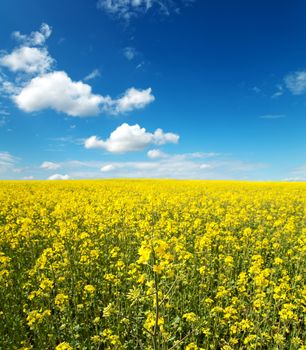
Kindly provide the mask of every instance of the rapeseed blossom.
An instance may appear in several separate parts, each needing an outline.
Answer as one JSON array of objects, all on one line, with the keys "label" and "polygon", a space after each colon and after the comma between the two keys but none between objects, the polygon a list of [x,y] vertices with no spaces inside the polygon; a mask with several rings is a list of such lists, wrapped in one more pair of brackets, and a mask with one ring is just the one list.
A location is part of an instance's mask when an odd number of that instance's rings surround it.
[{"label": "rapeseed blossom", "polygon": [[34,182],[0,182],[0,349],[47,349],[60,350],[87,349],[142,349],[151,350],[186,349],[235,350],[262,349],[305,350],[306,277],[306,185],[302,183],[259,183],[218,181],[107,180],[103,181]]}]

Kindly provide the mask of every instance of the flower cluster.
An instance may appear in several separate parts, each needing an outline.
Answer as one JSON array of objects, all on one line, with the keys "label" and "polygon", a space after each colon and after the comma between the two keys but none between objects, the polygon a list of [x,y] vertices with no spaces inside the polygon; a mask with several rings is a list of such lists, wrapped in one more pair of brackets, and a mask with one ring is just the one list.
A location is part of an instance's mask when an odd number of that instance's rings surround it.
[{"label": "flower cluster", "polygon": [[305,350],[306,274],[306,186],[302,183],[267,183],[148,180],[109,180],[105,181],[37,182],[0,182],[0,349],[118,349],[166,350],[171,349],[282,349]]}]

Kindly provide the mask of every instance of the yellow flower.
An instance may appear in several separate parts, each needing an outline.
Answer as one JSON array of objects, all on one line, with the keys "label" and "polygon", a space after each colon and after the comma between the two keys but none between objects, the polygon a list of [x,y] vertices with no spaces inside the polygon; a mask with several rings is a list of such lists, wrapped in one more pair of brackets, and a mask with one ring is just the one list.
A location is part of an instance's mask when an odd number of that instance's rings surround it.
[{"label": "yellow flower", "polygon": [[198,320],[198,316],[194,313],[192,312],[188,313],[183,314],[182,318],[185,319],[186,319],[187,322],[193,323],[197,321]]},{"label": "yellow flower", "polygon": [[89,284],[90,285],[86,285],[84,288],[84,291],[90,295],[90,296],[94,296],[92,295],[94,294],[96,289],[95,288],[94,286]]},{"label": "yellow flower", "polygon": [[151,253],[151,249],[149,247],[145,246],[141,246],[139,249],[138,253],[140,257],[139,258],[137,262],[140,264],[147,264],[150,258]]},{"label": "yellow flower", "polygon": [[68,296],[66,294],[60,293],[56,295],[55,300],[55,304],[62,312],[65,309],[68,304]]},{"label": "yellow flower", "polygon": [[64,342],[60,343],[60,344],[56,346],[55,350],[73,350],[73,347],[67,342]]}]

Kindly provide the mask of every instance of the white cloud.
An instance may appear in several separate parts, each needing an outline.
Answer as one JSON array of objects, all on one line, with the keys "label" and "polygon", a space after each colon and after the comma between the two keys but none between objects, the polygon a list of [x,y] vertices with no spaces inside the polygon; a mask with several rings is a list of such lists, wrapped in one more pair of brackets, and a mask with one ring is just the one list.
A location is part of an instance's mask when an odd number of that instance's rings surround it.
[{"label": "white cloud", "polygon": [[24,46],[16,49],[12,53],[2,56],[0,59],[0,65],[4,66],[14,72],[24,72],[30,74],[37,73],[42,74],[50,69],[54,61],[49,55],[48,51],[44,48],[40,48]]},{"label": "white cloud", "polygon": [[122,113],[134,110],[135,109],[139,109],[143,108],[155,100],[155,98],[152,94],[152,89],[150,88],[142,90],[139,90],[133,87],[129,89],[128,89],[123,96],[115,101],[115,110],[114,108],[115,113]]},{"label": "white cloud", "polygon": [[44,23],[41,26],[40,31],[33,32],[29,35],[25,35],[17,31],[12,34],[14,38],[21,42],[22,45],[20,47],[16,48],[9,54],[5,54],[1,55],[0,60],[0,65],[4,66],[10,70],[14,72],[23,72],[29,74],[41,74],[47,72],[52,66],[54,60],[49,54],[45,47],[41,47],[37,48],[32,46],[39,46],[44,45],[46,40],[48,39],[52,32],[51,28],[48,24]]},{"label": "white cloud", "polygon": [[52,32],[52,28],[47,24],[43,22],[40,28],[40,31],[35,31],[30,34],[31,35],[26,35],[22,34],[18,31],[13,32],[12,35],[16,40],[20,41],[23,45],[38,46],[45,44],[45,42],[50,36]]},{"label": "white cloud", "polygon": [[[266,164],[252,163],[247,163],[240,161],[233,160],[221,161],[216,161],[208,163],[201,163],[196,160],[192,160],[185,157],[185,159],[178,159],[174,157],[160,159],[155,161],[133,162],[115,162],[103,165],[101,168],[101,173],[107,173],[107,177],[148,178],[164,178],[195,179],[244,179],[249,177],[254,178],[259,174],[256,172],[268,166]],[[74,177],[100,177],[95,171],[91,176],[89,172],[75,172]]]},{"label": "white cloud", "polygon": [[206,152],[208,153],[200,152],[187,153],[179,154],[170,154],[160,151],[162,150],[156,149],[152,149],[147,152],[147,156],[151,159],[166,158],[170,158],[173,160],[178,160],[197,159],[210,158],[214,157],[219,156],[219,154],[214,152]]},{"label": "white cloud", "polygon": [[292,177],[288,178],[286,178],[282,181],[291,182],[306,182],[306,177]]},{"label": "white cloud", "polygon": [[298,182],[302,181],[306,181],[306,164],[299,166],[295,168],[290,172],[289,177],[284,180],[285,181],[294,181]]},{"label": "white cloud", "polygon": [[[46,40],[51,34],[51,28],[46,24],[42,24],[40,31],[31,33],[29,36],[24,35],[19,32],[14,32],[13,36],[25,45],[14,49],[12,53],[0,56],[0,65],[4,66],[16,73],[24,73],[18,75],[15,84],[0,76],[0,92],[11,97],[18,108],[26,112],[34,112],[50,108],[58,112],[66,113],[71,116],[80,117],[97,115],[103,113],[107,113],[115,115],[143,108],[155,99],[151,88],[145,89],[137,89],[133,87],[129,88],[118,99],[113,99],[107,95],[93,94],[91,86],[81,81],[73,81],[65,71],[51,71],[54,61],[45,47],[31,47],[26,45],[44,45]],[[99,69],[95,69],[83,79],[86,81],[91,80],[100,75]]]},{"label": "white cloud", "polygon": [[277,91],[276,92],[272,94],[272,98],[274,99],[279,97],[283,95],[284,93],[284,89],[282,85],[279,84],[277,85],[276,86]]},{"label": "white cloud", "polygon": [[31,112],[38,111],[49,108],[56,110],[58,112],[62,112],[75,117],[80,117],[97,115],[104,111],[113,114],[118,114],[142,108],[153,101],[154,97],[151,93],[151,88],[144,90],[138,90],[134,88],[128,89],[124,95],[117,100],[113,100],[108,96],[103,96],[93,93],[90,85],[86,84],[81,81],[75,82],[63,71],[54,71],[34,78],[17,94],[13,96],[13,100],[20,109],[26,112]]},{"label": "white cloud", "polygon": [[180,7],[183,5],[189,5],[196,0],[98,0],[97,4],[98,8],[105,11],[110,14],[123,19],[128,20],[141,14],[147,13],[151,8],[156,7],[161,14],[168,15],[172,12],[179,13]]},{"label": "white cloud", "polygon": [[[72,178],[166,178],[189,179],[238,179],[242,180],[250,179],[259,180],[265,178],[264,171],[269,165],[261,163],[252,163],[239,160],[224,158],[221,154],[215,159],[206,159],[205,161],[195,155],[205,154],[201,152],[193,152],[195,153],[168,154],[166,158],[159,158],[141,161],[133,161],[103,162],[100,160],[83,161],[73,160],[61,163],[62,169],[65,169],[64,174],[68,174]],[[292,177],[304,178],[306,173],[304,169],[304,176],[301,174],[292,175]]]},{"label": "white cloud", "polygon": [[41,165],[40,167],[43,169],[50,170],[55,170],[60,168],[61,167],[60,164],[48,161],[44,161]]},{"label": "white cloud", "polygon": [[104,10],[109,13],[117,16],[123,18],[128,19],[134,16],[139,13],[144,13],[148,11],[152,6],[152,5],[155,0],[103,0],[99,0],[97,5],[100,9]]},{"label": "white cloud", "polygon": [[131,47],[126,47],[125,49],[124,47],[123,53],[126,58],[130,61],[134,59],[136,55],[136,51],[135,48]]},{"label": "white cloud", "polygon": [[107,164],[107,165],[102,166],[100,170],[103,172],[109,172],[114,170],[115,168],[115,166],[111,164]]},{"label": "white cloud", "polygon": [[11,96],[13,94],[17,94],[20,90],[19,88],[12,83],[8,81],[4,81],[0,86],[0,92],[4,94],[4,95]]},{"label": "white cloud", "polygon": [[212,167],[212,165],[210,164],[201,164],[200,167],[200,169],[211,169]]},{"label": "white cloud", "polygon": [[167,143],[177,143],[179,140],[179,135],[172,133],[164,133],[162,129],[156,129],[154,133],[147,132],[145,128],[141,128],[138,124],[132,125],[126,124],[128,123],[124,123],[112,132],[107,140],[100,140],[97,136],[93,136],[85,140],[85,148],[89,149],[96,148],[104,149],[112,153],[124,153],[134,151],[139,151],[144,149],[151,144],[155,144],[160,145]]},{"label": "white cloud", "polygon": [[50,108],[67,114],[71,116],[84,116],[97,115],[100,111],[100,104],[108,100],[108,98],[105,98],[99,95],[92,94],[91,87],[81,81],[77,82],[72,81],[68,75],[62,71],[55,71],[34,78],[23,88],[19,94],[14,96],[13,98],[17,106],[24,111],[28,112],[32,112]]},{"label": "white cloud", "polygon": [[101,75],[100,71],[97,69],[95,69],[83,79],[86,81],[87,81],[97,78],[95,77],[100,77]]},{"label": "white cloud", "polygon": [[70,176],[66,174],[65,175],[59,174],[53,174],[55,175],[50,175],[52,176],[48,177],[48,180],[66,180],[70,179]]},{"label": "white cloud", "polygon": [[285,83],[287,88],[295,95],[300,95],[306,92],[306,71],[298,71],[288,75],[285,78]]},{"label": "white cloud", "polygon": [[152,149],[147,152],[147,156],[152,159],[164,158],[168,156],[167,154],[157,149]]},{"label": "white cloud", "polygon": [[9,153],[10,152],[5,151],[1,151],[0,154],[0,165],[9,164],[14,164],[16,162],[16,158]]},{"label": "white cloud", "polygon": [[0,173],[4,173],[7,171],[14,171],[16,162],[17,162],[17,158],[10,154],[9,152],[5,151],[0,151]]}]

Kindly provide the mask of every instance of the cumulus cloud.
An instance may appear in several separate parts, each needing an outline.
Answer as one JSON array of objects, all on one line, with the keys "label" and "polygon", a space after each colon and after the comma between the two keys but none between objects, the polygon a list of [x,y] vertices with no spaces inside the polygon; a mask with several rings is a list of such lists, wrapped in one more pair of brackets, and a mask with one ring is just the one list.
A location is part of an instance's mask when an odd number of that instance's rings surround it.
[{"label": "cumulus cloud", "polygon": [[118,114],[142,108],[153,101],[154,97],[151,93],[151,89],[143,90],[138,90],[134,88],[128,89],[122,97],[114,100],[108,96],[103,96],[92,93],[91,86],[81,81],[75,82],[63,71],[54,71],[34,78],[17,94],[13,96],[13,100],[20,109],[26,112],[34,112],[49,108],[56,110],[58,112],[62,112],[75,117],[80,117],[97,115],[102,112],[107,112],[111,114]]},{"label": "cumulus cloud", "polygon": [[300,95],[306,92],[306,71],[298,71],[288,75],[285,77],[285,81],[286,87],[290,90],[292,94],[296,95]]},{"label": "cumulus cloud", "polygon": [[24,111],[29,112],[39,111],[44,109],[51,108],[59,112],[65,113],[71,116],[80,116],[97,115],[100,111],[100,104],[108,100],[108,98],[93,94],[89,85],[82,82],[75,82],[63,71],[55,71],[34,78],[23,88],[19,94],[14,96],[13,98],[17,106]]},{"label": "cumulus cloud", "polygon": [[161,129],[156,129],[154,133],[147,132],[145,128],[141,128],[138,124],[132,125],[126,124],[128,123],[124,123],[112,132],[107,140],[101,140],[96,136],[92,136],[85,140],[85,148],[90,149],[97,148],[104,149],[109,152],[114,153],[123,153],[143,150],[151,144],[161,145],[168,143],[177,143],[179,140],[179,135],[172,133],[166,133]]},{"label": "cumulus cloud", "polygon": [[13,32],[12,35],[13,37],[24,45],[37,46],[44,45],[46,40],[49,38],[52,32],[52,28],[47,24],[46,23],[42,23],[42,24],[39,31],[35,31],[33,32],[29,35],[22,34],[18,31]]},{"label": "cumulus cloud", "polygon": [[127,20],[142,14],[146,14],[149,10],[155,7],[160,13],[166,15],[170,15],[171,12],[178,13],[181,6],[190,4],[196,0],[99,0],[97,4],[98,8],[105,11],[111,15],[120,18]]},{"label": "cumulus cloud", "polygon": [[60,164],[48,161],[44,161],[41,165],[40,167],[43,169],[50,170],[56,170],[60,168],[61,167]]},{"label": "cumulus cloud", "polygon": [[65,175],[59,174],[55,174],[51,175],[49,178],[48,176],[48,180],[66,180],[70,179],[70,176],[66,174]]},{"label": "cumulus cloud", "polygon": [[30,35],[26,35],[22,34],[18,31],[13,32],[12,36],[21,43],[21,46],[14,49],[11,53],[0,56],[0,65],[4,66],[13,72],[23,72],[29,74],[33,74],[35,73],[40,74],[45,72],[49,70],[54,62],[54,59],[51,58],[46,48],[44,47],[34,47],[44,45],[46,40],[50,37],[52,31],[51,27],[47,23],[43,23],[39,31],[32,32]]},{"label": "cumulus cloud", "polygon": [[157,149],[152,149],[147,152],[147,156],[151,159],[153,159],[164,158],[168,156],[167,154]]},{"label": "cumulus cloud", "polygon": [[41,48],[31,47],[24,46],[16,49],[11,53],[4,56],[0,58],[0,65],[4,66],[14,72],[24,72],[29,74],[38,73],[40,74],[48,71],[51,67],[54,61],[50,56],[48,52],[45,48]]},{"label": "cumulus cloud", "polygon": [[131,111],[134,109],[139,109],[143,108],[155,100],[155,98],[152,94],[152,89],[150,88],[142,90],[139,90],[133,87],[126,91],[122,97],[114,101],[115,108],[114,109],[114,113],[122,113],[126,112]]},{"label": "cumulus cloud", "polygon": [[[43,23],[39,32],[33,32],[27,36],[14,31],[13,36],[21,42],[23,46],[16,48],[9,54],[3,54],[0,58],[0,65],[4,66],[15,73],[20,73],[13,83],[4,78],[0,77],[0,91],[13,99],[18,108],[26,112],[34,112],[50,108],[58,112],[62,112],[75,117],[81,117],[97,115],[102,113],[106,113],[115,115],[143,108],[155,100],[151,88],[145,89],[137,89],[133,87],[126,90],[124,94],[114,99],[107,95],[94,94],[90,85],[81,81],[73,81],[65,71],[52,71],[54,60],[49,54],[44,44],[46,40],[51,34],[51,29],[47,24]],[[100,75],[99,69],[95,69],[83,79],[88,81]]]}]

